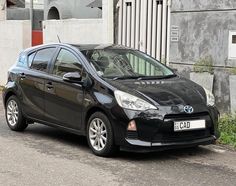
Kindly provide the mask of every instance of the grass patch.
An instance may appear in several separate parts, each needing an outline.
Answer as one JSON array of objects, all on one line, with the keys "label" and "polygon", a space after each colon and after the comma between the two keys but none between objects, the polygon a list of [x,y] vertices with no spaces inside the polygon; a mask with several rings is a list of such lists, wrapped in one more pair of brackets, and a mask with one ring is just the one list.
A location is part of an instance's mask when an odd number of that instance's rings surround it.
[{"label": "grass patch", "polygon": [[215,73],[214,72],[213,64],[213,60],[211,56],[207,56],[203,58],[201,58],[194,64],[193,68],[194,72],[200,73],[207,72],[211,74]]},{"label": "grass patch", "polygon": [[221,136],[219,140],[220,143],[222,144],[226,144],[231,146],[235,148],[236,150],[236,114],[235,116],[229,115],[224,115],[224,116],[220,118],[219,123],[219,128],[221,132]]}]

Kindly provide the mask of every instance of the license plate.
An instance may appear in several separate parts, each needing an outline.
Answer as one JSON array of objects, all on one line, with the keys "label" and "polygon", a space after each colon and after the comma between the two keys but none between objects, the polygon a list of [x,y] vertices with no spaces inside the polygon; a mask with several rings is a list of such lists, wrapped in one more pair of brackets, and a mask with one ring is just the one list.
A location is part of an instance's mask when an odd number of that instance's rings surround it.
[{"label": "license plate", "polygon": [[175,132],[184,131],[195,130],[204,129],[206,128],[206,124],[205,120],[192,120],[190,121],[178,121],[174,122],[174,130]]}]

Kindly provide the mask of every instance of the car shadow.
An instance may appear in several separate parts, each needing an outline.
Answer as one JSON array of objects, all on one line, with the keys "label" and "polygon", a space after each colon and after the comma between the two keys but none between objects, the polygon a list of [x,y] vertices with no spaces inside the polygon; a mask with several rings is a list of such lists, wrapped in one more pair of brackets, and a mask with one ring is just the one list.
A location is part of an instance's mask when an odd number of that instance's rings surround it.
[{"label": "car shadow", "polygon": [[62,145],[67,145],[73,147],[88,148],[88,145],[87,140],[85,136],[81,136],[71,133],[55,128],[39,124],[34,124],[26,129],[23,133],[28,134],[33,138],[37,140],[38,139],[50,140],[55,141],[62,143],[64,144]]},{"label": "car shadow", "polygon": [[142,153],[130,152],[120,151],[116,156],[116,158],[131,161],[145,161],[162,160],[177,159],[202,156],[208,155],[213,153],[212,151],[206,148],[204,148],[200,146],[201,147],[185,148],[174,149],[161,151]]}]

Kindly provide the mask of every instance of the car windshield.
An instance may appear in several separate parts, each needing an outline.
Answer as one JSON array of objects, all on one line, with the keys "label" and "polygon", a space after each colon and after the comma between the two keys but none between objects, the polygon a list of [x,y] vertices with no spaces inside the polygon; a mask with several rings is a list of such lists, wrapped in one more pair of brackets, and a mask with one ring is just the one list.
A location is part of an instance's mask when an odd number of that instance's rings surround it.
[{"label": "car windshield", "polygon": [[145,54],[141,52],[136,50],[126,49],[113,49],[107,48],[109,49],[102,49],[86,50],[82,51],[82,52],[90,62],[92,67],[96,70],[98,75],[104,78],[117,79],[122,79],[143,78],[162,78],[175,76],[175,74],[168,68],[156,60]]}]

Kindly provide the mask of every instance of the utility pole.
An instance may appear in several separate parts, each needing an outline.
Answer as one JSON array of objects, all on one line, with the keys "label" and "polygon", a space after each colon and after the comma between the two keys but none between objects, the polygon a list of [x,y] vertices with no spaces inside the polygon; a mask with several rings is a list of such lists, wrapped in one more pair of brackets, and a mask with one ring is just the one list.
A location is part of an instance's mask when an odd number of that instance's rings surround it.
[{"label": "utility pole", "polygon": [[33,0],[30,0],[30,18],[32,29],[33,31]]},{"label": "utility pole", "polygon": [[31,29],[31,43],[32,41],[33,37],[32,39],[33,27],[33,17],[34,19],[33,12],[33,0],[30,0],[30,15]]}]

